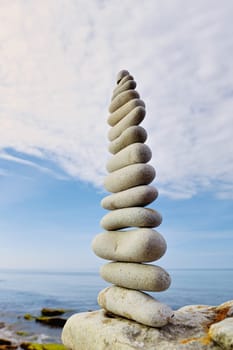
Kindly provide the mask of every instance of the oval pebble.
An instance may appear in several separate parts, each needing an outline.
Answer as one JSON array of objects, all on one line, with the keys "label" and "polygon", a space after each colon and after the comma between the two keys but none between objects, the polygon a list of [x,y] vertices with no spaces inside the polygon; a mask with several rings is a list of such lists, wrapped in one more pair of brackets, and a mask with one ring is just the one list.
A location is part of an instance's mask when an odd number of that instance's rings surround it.
[{"label": "oval pebble", "polygon": [[140,98],[139,93],[135,90],[126,90],[128,91],[124,91],[115,97],[111,103],[109,107],[109,112],[112,113],[114,112],[127,103],[131,100],[135,99],[139,99]]},{"label": "oval pebble", "polygon": [[129,208],[125,208],[114,210],[108,213],[104,216],[100,222],[100,225],[106,230],[115,230],[124,228],[129,227],[156,227],[160,225],[162,221],[162,216],[155,210],[149,208],[137,207],[131,207]]},{"label": "oval pebble", "polygon": [[134,77],[130,74],[125,74],[125,76],[124,76],[119,80],[117,80],[117,84],[118,86],[122,86],[126,81],[130,80],[134,80]]},{"label": "oval pebble", "polygon": [[118,86],[114,89],[112,97],[112,100],[122,92],[125,91],[129,90],[133,90],[135,89],[137,84],[136,83],[134,80],[129,80],[125,82],[126,83],[121,86]]},{"label": "oval pebble", "polygon": [[130,75],[130,73],[126,70],[120,70],[122,71],[118,71],[120,72],[118,73],[116,78],[117,84],[119,84],[121,80],[125,77]]},{"label": "oval pebble", "polygon": [[155,187],[146,185],[141,185],[143,186],[138,186],[131,188],[127,190],[112,194],[102,199],[101,203],[102,207],[108,210],[112,210],[117,209],[132,207],[146,206],[152,202],[156,199],[158,195],[158,191]]},{"label": "oval pebble", "polygon": [[[145,108],[145,102],[137,98],[134,99],[131,99],[130,101],[126,103],[114,112],[109,116],[107,121],[110,126],[114,126],[132,110],[136,107],[139,106],[141,106]],[[132,91],[134,91],[133,89]]]},{"label": "oval pebble", "polygon": [[147,138],[147,134],[145,129],[140,126],[134,125],[136,126],[131,126],[124,130],[120,136],[116,139],[110,143],[108,149],[110,153],[115,154],[119,152],[122,149],[126,147],[131,144],[138,142],[143,143],[145,142]]},{"label": "oval pebble", "polygon": [[159,302],[151,296],[143,292],[124,288],[116,286],[112,286],[106,288],[99,293],[98,298],[98,303],[101,307],[110,312],[117,315],[130,319],[147,326],[154,327],[162,327],[166,325],[170,321],[174,314],[171,308],[168,306]]},{"label": "oval pebble", "polygon": [[108,139],[111,141],[115,140],[118,137],[125,131],[128,127],[140,124],[143,120],[145,116],[146,112],[144,107],[140,106],[138,106],[132,110],[121,120],[113,127],[109,130],[108,135]]},{"label": "oval pebble", "polygon": [[121,169],[115,171],[106,176],[104,181],[104,185],[107,191],[115,193],[140,185],[146,185],[152,182],[155,177],[155,170],[151,165],[147,164],[143,164],[139,163],[140,164],[133,164],[125,167]]},{"label": "oval pebble", "polygon": [[111,157],[107,163],[106,167],[108,171],[108,172],[112,172],[116,170],[120,169],[131,164],[142,163],[146,163],[150,161],[152,156],[152,154],[150,148],[146,145],[142,143],[135,143],[128,146],[119,152],[115,155]]},{"label": "oval pebble", "polygon": [[157,260],[163,256],[166,251],[166,242],[162,235],[156,231],[152,229],[144,228],[139,229],[124,231],[110,231],[101,233],[96,236],[92,242],[92,248],[95,254],[100,257],[104,259],[115,261],[124,262],[151,262]]},{"label": "oval pebble", "polygon": [[134,263],[120,262],[111,262],[102,266],[100,270],[100,274],[103,279],[108,282],[116,285],[122,287],[132,289],[158,292],[166,290],[170,286],[171,280],[170,276],[165,270],[158,266],[149,264]]}]

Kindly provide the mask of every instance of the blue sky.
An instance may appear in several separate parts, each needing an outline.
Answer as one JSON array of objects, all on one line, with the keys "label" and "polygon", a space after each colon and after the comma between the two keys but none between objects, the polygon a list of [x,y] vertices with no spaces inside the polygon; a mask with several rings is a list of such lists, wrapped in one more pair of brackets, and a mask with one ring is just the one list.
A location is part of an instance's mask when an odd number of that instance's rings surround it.
[{"label": "blue sky", "polygon": [[100,207],[100,201],[106,194],[102,185],[106,173],[105,165],[109,156],[107,149],[107,111],[117,72],[125,67],[133,74],[138,84],[137,89],[146,104],[147,113],[143,126],[149,134],[147,143],[152,151],[152,163],[157,173],[154,184],[159,190],[159,198],[149,206],[156,209],[163,215],[163,223],[157,230],[165,236],[168,246],[167,254],[157,263],[166,268],[233,268],[233,143],[232,139],[233,119],[233,73],[232,2],[227,0],[220,2],[211,0],[188,2],[183,0],[165,1],[123,1],[121,7],[114,1],[105,2],[92,0],[87,9],[85,2],[77,0],[54,0],[35,2],[20,0],[0,2],[0,50],[2,63],[0,72],[0,268],[26,268],[71,270],[96,269],[104,262],[92,253],[90,244],[94,236],[101,231],[99,222],[106,211]]}]

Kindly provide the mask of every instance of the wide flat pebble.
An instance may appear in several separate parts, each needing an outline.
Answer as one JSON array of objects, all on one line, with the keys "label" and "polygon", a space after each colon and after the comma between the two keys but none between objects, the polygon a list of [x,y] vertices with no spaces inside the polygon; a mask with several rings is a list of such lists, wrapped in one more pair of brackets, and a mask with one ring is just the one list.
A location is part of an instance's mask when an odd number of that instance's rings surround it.
[{"label": "wide flat pebble", "polygon": [[165,270],[158,266],[154,265],[137,263],[117,262],[111,262],[102,266],[100,272],[101,277],[106,281],[121,287],[138,290],[151,291],[158,292],[166,290],[170,286],[171,280],[169,274]]},{"label": "wide flat pebble", "polygon": [[107,191],[115,193],[140,185],[146,185],[152,182],[155,177],[155,170],[151,165],[147,164],[143,164],[139,163],[140,164],[133,164],[125,167],[121,169],[115,171],[106,176],[104,181],[104,185]]},{"label": "wide flat pebble", "polygon": [[131,100],[119,108],[109,116],[107,121],[110,126],[114,126],[115,125],[123,118],[133,109],[138,106],[141,106],[145,108],[145,102],[140,99],[136,98]]},{"label": "wide flat pebble", "polygon": [[94,239],[92,243],[92,248],[96,255],[104,259],[115,261],[126,262],[151,262],[159,259],[165,254],[167,245],[165,240],[161,234],[156,231],[152,229],[144,228],[132,230],[124,231],[109,231],[98,234]]},{"label": "wide flat pebble", "polygon": [[116,170],[120,169],[131,164],[142,163],[146,163],[150,161],[152,156],[152,154],[150,148],[146,145],[142,143],[133,143],[122,150],[108,160],[106,167],[108,171],[108,172],[112,172]]},{"label": "wide flat pebble", "polygon": [[124,91],[131,90],[135,89],[137,84],[136,83],[134,80],[129,80],[125,82],[122,86],[118,86],[114,89],[112,97],[112,100],[118,95],[122,92]]},{"label": "wide flat pebble", "polygon": [[130,74],[125,74],[121,79],[117,80],[117,86],[123,86],[121,85],[125,84],[126,81],[130,80],[134,80],[134,77]]},{"label": "wide flat pebble", "polygon": [[156,199],[158,195],[158,191],[155,187],[146,185],[141,185],[143,186],[138,186],[131,188],[127,190],[112,194],[102,199],[101,203],[102,207],[108,210],[112,210],[117,209],[132,207],[146,206],[152,202]]},{"label": "wide flat pebble", "polygon": [[108,133],[108,137],[109,141],[112,141],[119,137],[125,130],[131,126],[140,124],[144,118],[146,113],[145,108],[142,106],[138,106],[134,108],[127,114],[127,115],[118,122],[115,126],[110,129]]},{"label": "wide flat pebble", "polygon": [[118,84],[122,81],[121,80],[128,76],[130,76],[130,73],[126,70],[122,70],[118,72],[116,79],[117,84]]},{"label": "wide flat pebble", "polygon": [[98,296],[98,302],[101,307],[110,312],[135,321],[148,326],[155,327],[161,327],[166,325],[171,319],[174,313],[170,307],[166,305],[161,303],[149,295],[140,291],[132,290],[127,289],[116,286],[112,286],[105,289],[100,292]]},{"label": "wide flat pebble", "polygon": [[140,126],[134,125],[136,126],[131,126],[122,132],[122,134],[109,144],[108,150],[113,154],[115,154],[124,148],[131,144],[138,142],[143,143],[145,142],[147,138],[147,134],[145,129]]},{"label": "wide flat pebble", "polygon": [[147,228],[156,227],[160,225],[162,221],[162,216],[155,210],[149,208],[139,207],[131,207],[129,208],[125,208],[114,210],[105,215],[100,222],[100,224],[104,229],[109,230],[115,230],[128,227],[145,227]]},{"label": "wide flat pebble", "polygon": [[114,112],[131,100],[134,99],[139,99],[140,97],[139,93],[135,90],[131,89],[133,90],[130,90],[124,91],[116,96],[111,103],[109,107],[109,112],[112,113]]}]

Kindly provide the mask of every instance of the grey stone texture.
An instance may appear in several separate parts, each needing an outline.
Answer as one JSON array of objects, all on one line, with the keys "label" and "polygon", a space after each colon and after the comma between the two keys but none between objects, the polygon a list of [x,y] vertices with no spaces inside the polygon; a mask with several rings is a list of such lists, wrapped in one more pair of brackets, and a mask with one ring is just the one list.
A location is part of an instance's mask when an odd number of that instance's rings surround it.
[{"label": "grey stone texture", "polygon": [[162,235],[158,232],[152,229],[146,228],[141,228],[132,230],[124,231],[113,231],[103,232],[95,236],[95,237],[92,243],[92,248],[95,254],[100,257],[104,259],[115,261],[124,262],[151,262],[157,260],[162,257],[165,253],[167,247],[166,242]]},{"label": "grey stone texture", "polygon": [[120,80],[121,81],[117,80],[117,84],[116,88],[119,87],[120,87],[125,84],[126,81],[130,80],[134,80],[134,77],[130,74],[127,75],[127,74]]},{"label": "grey stone texture", "polygon": [[148,185],[154,180],[156,173],[152,165],[148,164],[152,156],[151,150],[145,143],[147,136],[146,130],[139,125],[143,121],[146,114],[145,104],[135,89],[137,85],[132,75],[124,69],[117,76],[117,85],[113,91],[112,99],[109,108],[109,114],[107,121],[111,128],[108,133],[109,145],[109,150],[112,155],[108,161],[106,166],[108,173],[104,181],[104,188],[111,193],[101,200],[102,207],[110,211],[102,218],[100,225],[106,230],[95,237],[92,243],[92,248],[96,255],[102,258],[113,262],[102,266],[100,273],[103,279],[115,285],[107,289],[99,294],[99,305],[112,313],[152,326],[161,326],[168,323],[172,312],[169,307],[160,303],[152,297],[142,293],[143,290],[154,291],[163,291],[167,289],[171,282],[169,274],[159,266],[146,264],[157,260],[162,257],[166,250],[166,242],[162,235],[151,228],[161,225],[162,217],[155,209],[145,207],[156,199],[158,195],[157,189]]},{"label": "grey stone texture", "polygon": [[149,204],[154,201],[157,197],[158,196],[158,192],[156,188],[152,186],[144,185],[140,185],[142,186],[138,186],[116,193],[112,194],[103,198],[101,202],[102,207],[108,210],[120,209],[123,208],[134,207],[145,206]]},{"label": "grey stone texture", "polygon": [[150,161],[152,156],[152,154],[150,148],[146,145],[142,143],[134,143],[129,145],[110,158],[107,163],[106,167],[109,173],[122,168],[129,165],[139,163],[146,163]]},{"label": "grey stone texture", "polygon": [[151,183],[155,177],[155,170],[151,165],[147,164],[142,164],[133,164],[120,169],[115,171],[111,173],[105,178],[104,185],[107,190],[114,193],[118,192],[137,186],[142,185],[146,185]]},{"label": "grey stone texture", "polygon": [[[199,305],[190,306],[174,311],[174,315],[166,326],[158,328],[144,325],[138,322],[127,319],[127,317],[120,317],[103,309],[98,311],[81,313],[72,316],[67,322],[62,333],[62,341],[68,350],[232,350],[232,344],[231,328],[232,319],[228,319],[227,311],[231,306],[233,309],[233,300],[216,307]],[[211,330],[216,327],[221,329],[221,336],[214,335]],[[217,326],[220,318],[226,326]],[[108,308],[113,308],[111,303]]]},{"label": "grey stone texture", "polygon": [[118,85],[120,83],[124,77],[128,77],[129,76],[129,72],[126,70],[121,70],[117,75],[116,80]]},{"label": "grey stone texture", "polygon": [[118,85],[113,91],[112,100],[118,95],[122,92],[124,91],[131,90],[135,89],[137,84],[136,83],[134,80],[127,80],[124,84],[118,87]]},{"label": "grey stone texture", "polygon": [[144,227],[148,228],[157,227],[161,224],[162,220],[162,216],[157,211],[150,208],[138,207],[128,207],[130,208],[125,208],[114,210],[105,215],[100,222],[101,226],[106,230],[115,230],[130,227]]},{"label": "grey stone texture", "polygon": [[134,125],[127,127],[123,132],[122,132],[120,136],[113,140],[109,145],[108,149],[110,153],[115,154],[120,151],[124,148],[131,144],[136,143],[138,142],[143,143],[145,142],[147,138],[147,134],[145,129],[140,126]]},{"label": "grey stone texture", "polygon": [[171,279],[168,273],[163,269],[159,266],[148,264],[137,263],[115,262],[111,262],[102,266],[100,270],[100,274],[103,279],[115,285],[131,289],[149,291],[158,292],[166,290],[171,284]]},{"label": "grey stone texture", "polygon": [[145,108],[145,103],[140,99],[136,98],[131,100],[122,106],[110,115],[107,120],[109,125],[112,126],[116,125],[116,124],[136,107],[141,106]]},{"label": "grey stone texture", "polygon": [[[119,137],[123,132],[124,131],[131,126],[137,125],[141,123],[143,120],[145,116],[146,112],[144,107],[140,105],[137,105],[122,119],[113,127],[109,130],[108,134],[108,138],[111,142],[112,141]],[[141,100],[137,100],[135,101],[139,101]]]},{"label": "grey stone texture", "polygon": [[226,318],[223,320],[219,322],[212,325],[211,326],[209,332],[209,336],[220,346],[224,349],[233,349],[233,317],[229,317],[231,318]]},{"label": "grey stone texture", "polygon": [[[159,302],[155,299],[149,295],[143,292],[114,286],[105,289],[99,293],[98,298],[98,302],[100,306],[104,309],[113,313],[131,320],[153,327],[161,327],[167,324],[172,318],[174,314],[171,308],[166,305]],[[137,309],[134,305],[138,305]]]},{"label": "grey stone texture", "polygon": [[134,99],[139,99],[140,97],[139,93],[135,90],[131,89],[133,90],[127,90],[122,92],[115,97],[112,101],[109,107],[109,112],[112,113],[114,112],[121,107],[131,100]]}]

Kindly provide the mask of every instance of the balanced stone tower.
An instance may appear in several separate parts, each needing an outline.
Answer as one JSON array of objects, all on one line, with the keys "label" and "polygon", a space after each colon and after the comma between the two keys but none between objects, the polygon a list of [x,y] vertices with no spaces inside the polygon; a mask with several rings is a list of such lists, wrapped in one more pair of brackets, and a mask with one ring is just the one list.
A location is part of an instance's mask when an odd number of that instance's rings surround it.
[{"label": "balanced stone tower", "polygon": [[108,136],[110,141],[109,150],[112,155],[107,164],[108,175],[105,180],[105,188],[112,193],[102,200],[102,206],[109,211],[102,219],[101,224],[106,231],[95,237],[93,241],[93,250],[98,256],[111,261],[101,268],[101,275],[103,279],[113,284],[99,293],[98,300],[101,310],[80,313],[72,315],[67,321],[62,332],[62,340],[67,350],[153,350],[175,350],[179,349],[188,350],[194,349],[205,350],[232,350],[233,301],[227,302],[217,307],[201,305],[195,305],[183,307],[173,312],[167,305],[161,303],[145,292],[150,291],[159,292],[167,289],[170,284],[170,277],[164,269],[150,263],[162,257],[166,250],[166,243],[163,237],[153,228],[160,225],[162,218],[158,212],[147,207],[158,197],[157,189],[150,185],[156,175],[152,166],[148,164],[151,158],[151,151],[145,144],[147,136],[146,131],[139,125],[145,117],[145,105],[135,90],[136,83],[131,75],[126,71],[121,71],[117,78],[117,86],[114,90],[112,101],[109,108],[111,114],[107,120],[111,127]]},{"label": "balanced stone tower", "polygon": [[160,292],[166,290],[170,285],[170,276],[164,269],[156,265],[148,264],[161,258],[166,250],[166,242],[162,235],[153,229],[161,224],[162,217],[156,210],[146,207],[156,199],[158,195],[157,189],[149,184],[155,179],[155,169],[148,163],[151,159],[152,155],[150,148],[145,144],[147,137],[146,130],[139,125],[146,115],[145,106],[136,89],[136,82],[127,70],[122,70],[117,77],[117,85],[113,92],[112,100],[109,109],[108,123],[111,127],[108,136],[110,142],[109,147],[112,156],[107,163],[107,169],[109,173],[105,179],[104,186],[111,194],[102,200],[101,205],[110,212],[101,219],[101,225],[106,231],[96,236],[92,244],[93,250],[97,256],[112,261],[102,266],[100,273],[103,279],[113,284],[99,293],[98,302],[101,307],[109,312],[119,316],[127,318],[151,327],[161,327],[167,324],[173,315],[173,311],[166,305],[161,303],[143,291]]}]

